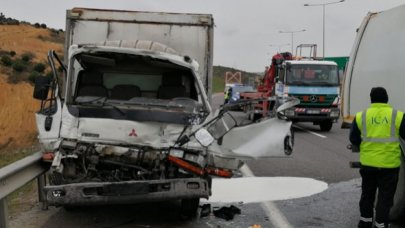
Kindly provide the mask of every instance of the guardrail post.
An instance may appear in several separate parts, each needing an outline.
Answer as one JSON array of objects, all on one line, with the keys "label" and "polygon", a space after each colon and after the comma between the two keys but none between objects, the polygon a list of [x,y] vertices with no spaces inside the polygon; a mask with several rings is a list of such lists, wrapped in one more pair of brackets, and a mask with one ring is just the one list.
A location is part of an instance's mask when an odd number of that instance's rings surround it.
[{"label": "guardrail post", "polygon": [[48,205],[45,199],[45,197],[43,189],[46,184],[46,177],[43,173],[42,175],[38,176],[37,181],[38,188],[38,192],[39,202],[43,203],[42,204],[42,208],[43,210],[47,210],[48,209]]},{"label": "guardrail post", "polygon": [[[11,193],[30,181],[39,177],[44,179],[38,180],[39,190],[39,194],[43,194],[42,190],[45,183],[45,178],[44,173],[50,168],[42,163],[42,152],[37,152],[35,153],[15,162],[4,167],[0,168],[0,228],[9,228],[8,213],[7,196]],[[40,202],[44,199],[41,195]]]},{"label": "guardrail post", "polygon": [[0,198],[0,227],[9,228],[8,213],[8,209],[7,200],[6,198],[2,198],[1,200]]}]

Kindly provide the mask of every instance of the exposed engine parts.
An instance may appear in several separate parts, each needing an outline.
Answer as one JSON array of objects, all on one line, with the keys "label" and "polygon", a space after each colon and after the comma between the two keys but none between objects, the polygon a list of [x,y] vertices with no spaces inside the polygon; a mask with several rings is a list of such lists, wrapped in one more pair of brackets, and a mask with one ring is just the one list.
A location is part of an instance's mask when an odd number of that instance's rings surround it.
[{"label": "exposed engine parts", "polygon": [[65,183],[74,183],[86,181],[93,181],[97,182],[104,181],[113,182],[117,181],[134,180],[157,179],[166,175],[166,165],[163,164],[165,156],[163,152],[147,150],[141,148],[137,149],[121,147],[89,144],[78,144],[74,147],[71,145],[63,147],[67,144],[63,144],[55,157],[59,159],[54,159],[52,166],[52,177],[49,181],[55,181]]},{"label": "exposed engine parts", "polygon": [[[65,141],[61,145],[58,152],[55,153],[49,178],[52,184],[61,184],[85,182],[114,182],[136,180],[146,180],[169,179],[183,177],[202,176],[211,172],[193,172],[196,170],[204,170],[207,165],[207,159],[205,154],[201,152],[191,151],[185,151],[177,149],[172,149],[169,151],[161,151],[148,148],[132,148],[98,144],[80,143]],[[191,170],[169,159],[174,157],[190,167],[196,167]]]}]

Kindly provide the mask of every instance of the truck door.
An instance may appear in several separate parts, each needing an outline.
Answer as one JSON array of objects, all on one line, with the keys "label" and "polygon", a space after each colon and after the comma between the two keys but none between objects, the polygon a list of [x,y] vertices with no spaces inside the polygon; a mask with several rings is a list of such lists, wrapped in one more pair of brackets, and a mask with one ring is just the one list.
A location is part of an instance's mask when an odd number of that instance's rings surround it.
[{"label": "truck door", "polygon": [[259,122],[240,127],[236,127],[231,130],[219,140],[210,145],[209,151],[213,154],[223,157],[245,159],[255,159],[273,157],[286,157],[292,153],[293,139],[293,134],[291,130],[291,121],[287,121],[276,118],[271,118]]},{"label": "truck door", "polygon": [[[45,150],[52,151],[56,147],[57,147],[56,143],[58,142],[60,130],[61,123],[62,109],[62,104],[59,86],[60,86],[58,73],[55,68],[54,59],[56,55],[54,51],[50,51],[48,54],[48,60],[50,65],[53,72],[53,77],[46,77],[40,76],[36,78],[34,92],[34,98],[40,100],[41,100],[41,105],[39,110],[36,114],[36,121],[38,132],[38,137],[40,141],[43,145]],[[65,69],[62,63],[62,69],[66,70]],[[61,63],[59,59],[57,60]]]},{"label": "truck door", "polygon": [[216,141],[209,145],[208,150],[214,157],[219,157],[233,159],[244,160],[265,158],[274,157],[286,157],[291,155],[294,142],[294,136],[291,128],[292,122],[283,117],[283,111],[298,104],[300,100],[293,98],[289,98],[290,100],[285,102],[276,109],[277,114],[276,117],[262,120],[262,121],[242,126],[237,126],[231,124],[232,114],[224,114],[222,118],[216,123],[226,123],[223,125],[231,126],[236,126],[228,129],[225,134],[220,133],[217,138],[216,133],[217,132],[224,132],[222,127],[217,127],[218,124],[214,124],[208,127],[208,130]]}]

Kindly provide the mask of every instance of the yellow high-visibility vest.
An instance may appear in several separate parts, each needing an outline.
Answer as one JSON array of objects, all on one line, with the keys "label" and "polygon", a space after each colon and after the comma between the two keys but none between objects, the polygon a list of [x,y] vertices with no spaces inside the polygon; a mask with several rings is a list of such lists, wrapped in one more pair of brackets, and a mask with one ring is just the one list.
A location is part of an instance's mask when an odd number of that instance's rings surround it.
[{"label": "yellow high-visibility vest", "polygon": [[381,168],[395,168],[400,166],[400,157],[401,151],[399,143],[399,130],[403,116],[403,112],[393,109],[390,105],[383,103],[373,103],[368,109],[362,112],[358,112],[356,115],[356,123],[359,129],[360,129],[362,141],[360,145],[360,162],[362,165]]}]

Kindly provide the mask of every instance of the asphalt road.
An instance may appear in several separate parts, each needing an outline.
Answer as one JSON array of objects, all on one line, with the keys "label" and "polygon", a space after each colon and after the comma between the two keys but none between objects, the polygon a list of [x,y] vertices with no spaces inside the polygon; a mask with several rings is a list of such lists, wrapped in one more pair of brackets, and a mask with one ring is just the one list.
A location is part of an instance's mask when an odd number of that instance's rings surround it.
[{"label": "asphalt road", "polygon": [[[317,228],[321,227],[336,228],[356,227],[359,215],[358,208],[358,202],[360,194],[360,182],[358,170],[349,168],[349,162],[357,159],[358,155],[350,152],[345,148],[348,143],[348,130],[340,129],[340,124],[335,124],[330,132],[321,132],[318,127],[308,123],[295,125],[295,139],[294,152],[291,157],[282,159],[264,159],[247,162],[254,176],[272,177],[277,176],[308,177],[323,181],[328,183],[328,189],[318,194],[308,197],[272,202],[244,204],[233,204],[241,209],[242,213],[229,222],[211,215],[203,218],[197,218],[187,221],[183,221],[178,218],[179,207],[178,202],[170,202],[147,204],[79,208],[73,211],[67,211],[62,208],[51,207],[46,211],[41,211],[39,204],[30,211],[12,220],[11,227],[21,227],[25,228],[36,227],[102,227],[106,228],[137,227],[193,227],[197,228],[204,227],[240,227],[246,228],[255,224],[259,224],[263,227],[278,227],[285,228],[294,227]],[[213,97],[214,103],[219,104],[223,101],[222,94]],[[218,207],[227,206],[231,204],[214,204]],[[393,227],[401,227],[400,224]]]},{"label": "asphalt road", "polygon": [[340,129],[340,123],[335,124],[330,132],[321,132],[318,126],[307,123],[298,123],[293,125],[294,127],[295,142],[293,155],[285,159],[270,159],[254,161],[248,163],[252,170],[256,176],[286,176],[309,177],[324,181],[328,183],[334,183],[351,180],[359,177],[358,170],[349,168],[349,162],[354,161],[358,159],[358,154],[352,153],[345,148],[348,143],[348,130],[344,129]]}]

